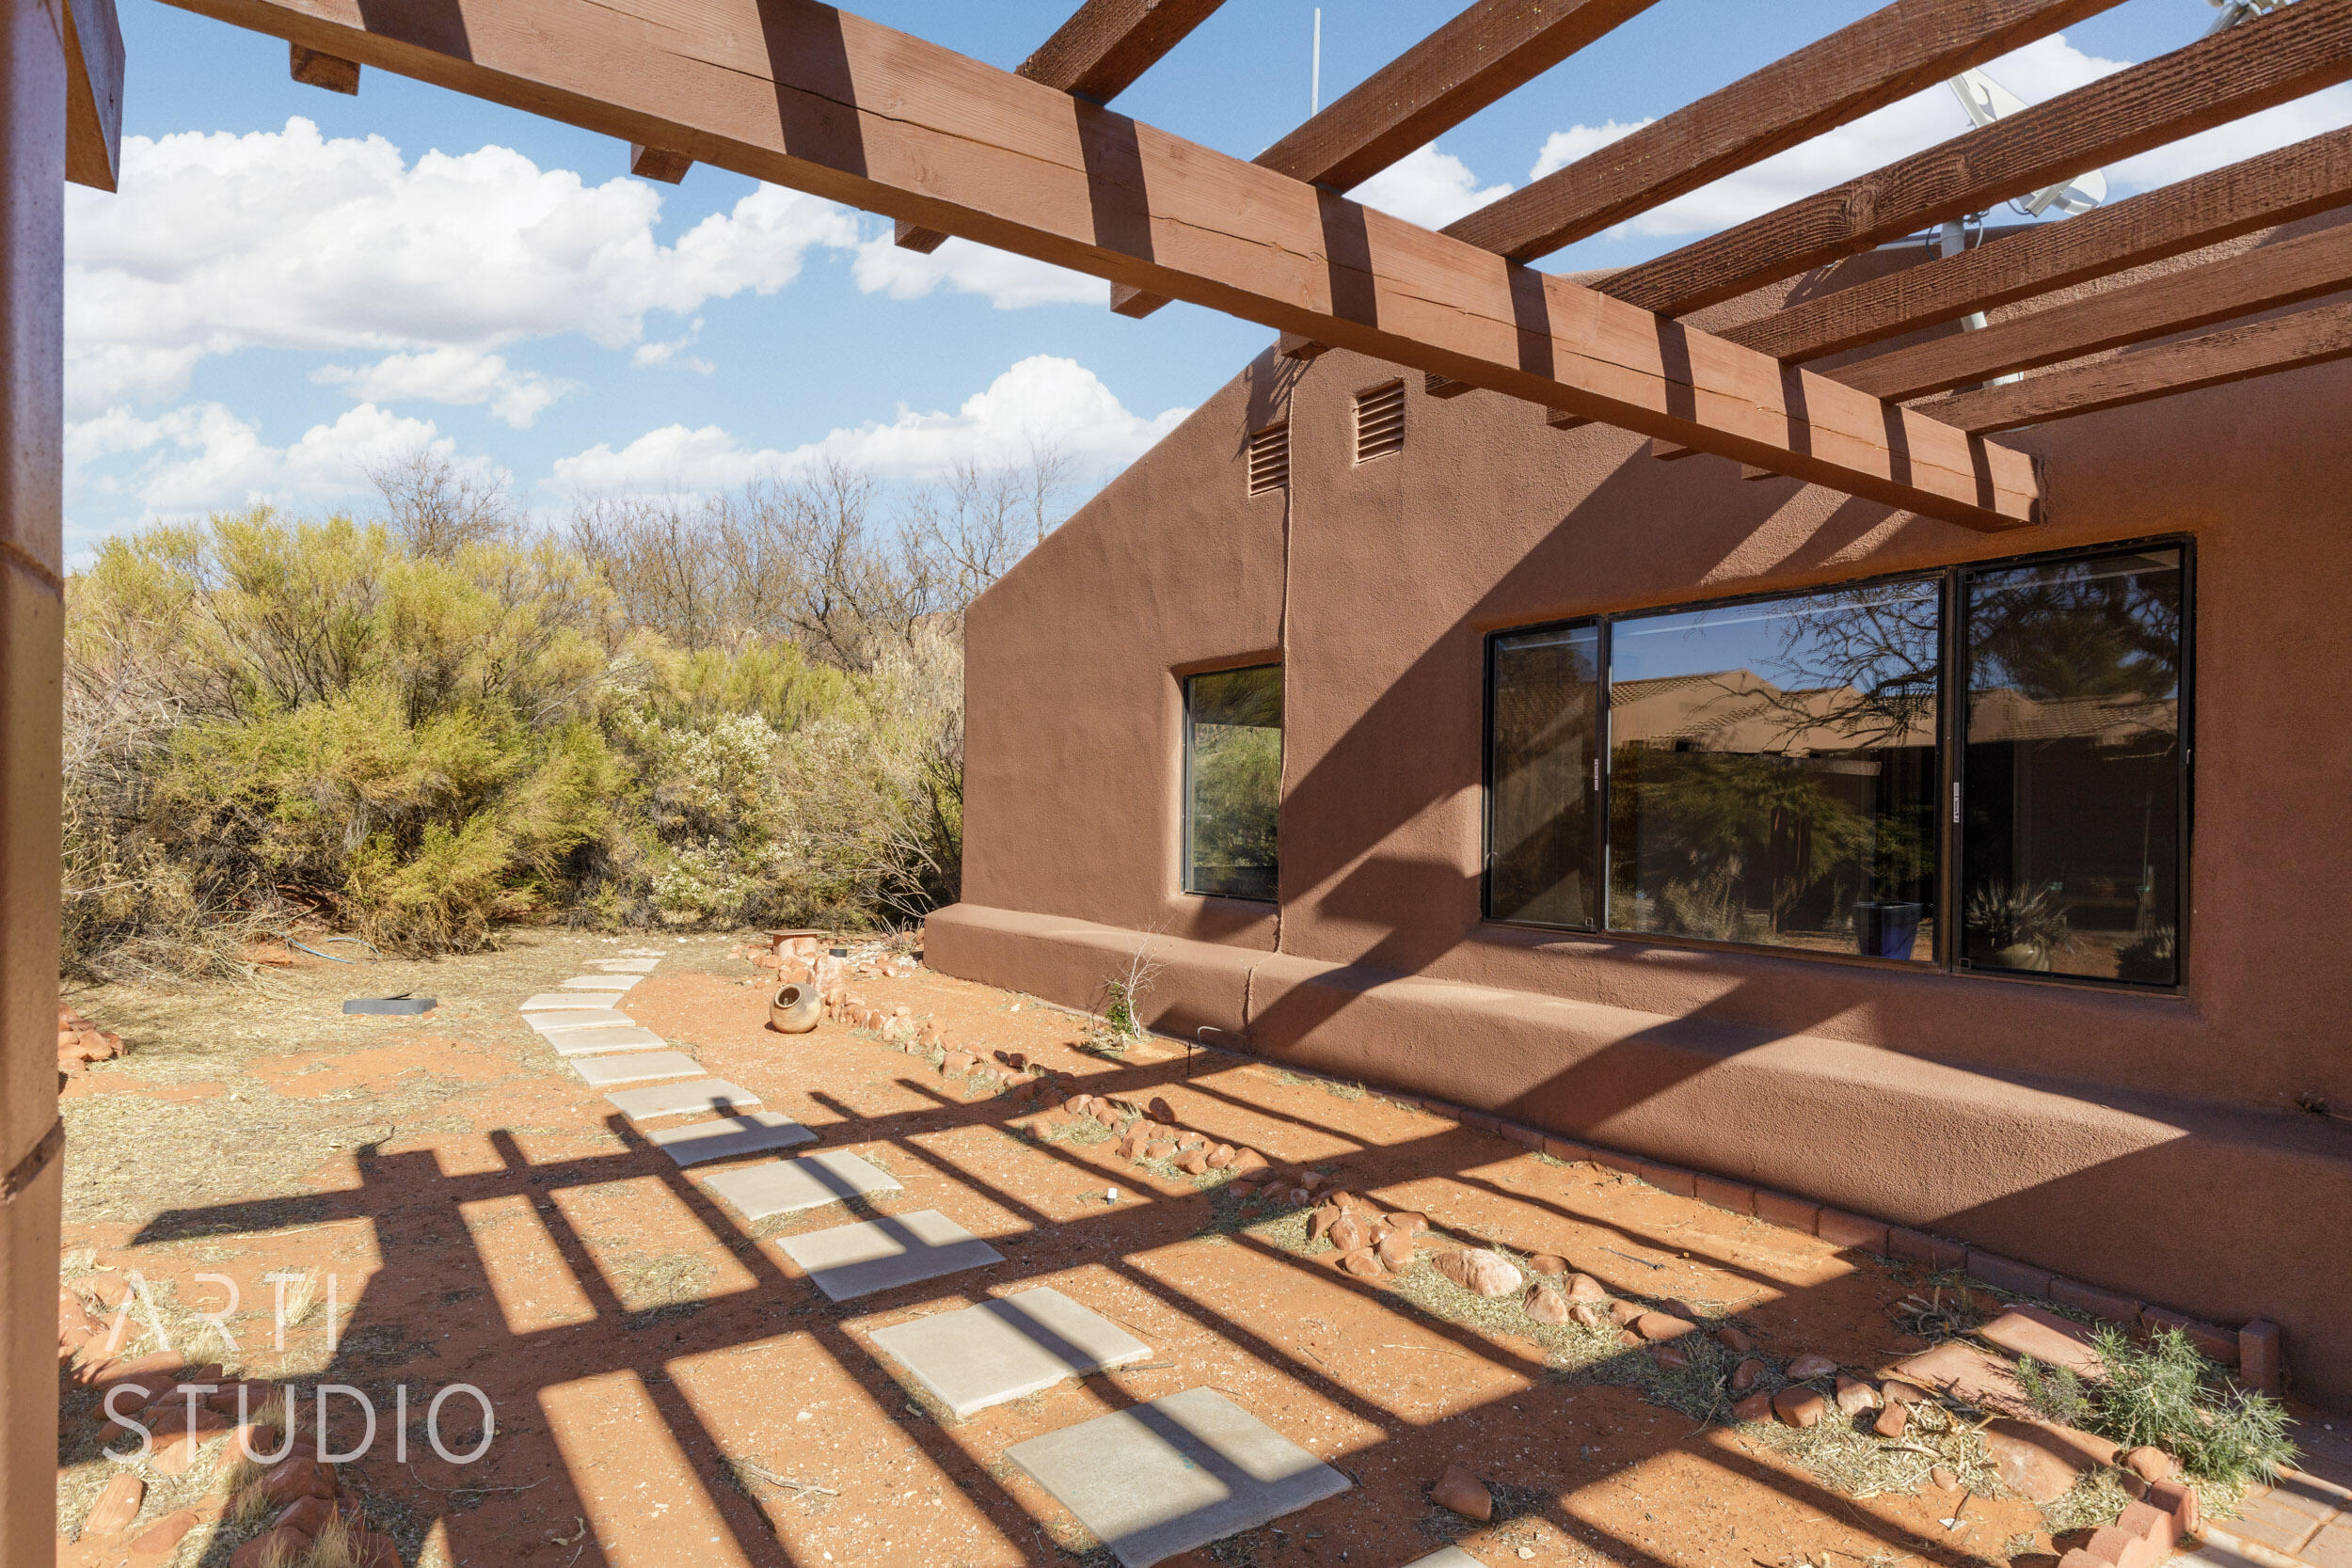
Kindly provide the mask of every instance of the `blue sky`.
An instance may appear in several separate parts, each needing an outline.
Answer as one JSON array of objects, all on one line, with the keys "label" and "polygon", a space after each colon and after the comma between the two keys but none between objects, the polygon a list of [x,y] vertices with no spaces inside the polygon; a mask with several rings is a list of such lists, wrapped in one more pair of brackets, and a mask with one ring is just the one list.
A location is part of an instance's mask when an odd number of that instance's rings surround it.
[{"label": "blue sky", "polygon": [[[143,0],[121,0],[128,63],[123,192],[71,192],[68,249],[68,543],[80,560],[103,537],[151,521],[267,502],[305,514],[369,504],[368,465],[420,444],[507,477],[517,501],[550,519],[580,499],[617,494],[710,493],[831,453],[918,484],[961,461],[1015,459],[1032,439],[1057,444],[1098,483],[1230,376],[1268,337],[1263,329],[1181,305],[1136,323],[1107,313],[1101,284],[954,242],[928,261],[889,247],[883,222],[700,166],[678,188],[629,180],[621,144],[372,71],[356,100],[293,84],[282,43]],[[1642,16],[1356,194],[1404,215],[1439,223],[1865,14],[1863,0],[1661,0]],[[1118,103],[1121,110],[1240,156],[1251,156],[1306,116],[1312,6],[1302,0],[1233,0]],[[1962,131],[1960,108],[1941,87],[1551,259],[1564,271],[1635,261]],[[2212,19],[2207,0],[2131,0],[1991,70],[2030,102],[2189,40]],[[866,14],[1009,69],[1048,34],[1075,0],[873,0]],[[2352,89],[2339,88],[2107,171],[2118,196],[2352,121]],[[1327,0],[1323,76],[1327,101],[1409,45],[1454,6]]]}]

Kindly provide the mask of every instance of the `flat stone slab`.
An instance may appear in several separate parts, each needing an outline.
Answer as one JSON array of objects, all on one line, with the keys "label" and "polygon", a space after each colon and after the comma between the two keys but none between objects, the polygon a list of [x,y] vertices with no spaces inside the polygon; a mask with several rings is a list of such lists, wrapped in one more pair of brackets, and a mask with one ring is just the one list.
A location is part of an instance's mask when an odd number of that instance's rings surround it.
[{"label": "flat stone slab", "polygon": [[580,1008],[548,1009],[525,1016],[525,1022],[529,1026],[543,1034],[564,1030],[603,1027],[622,1028],[639,1026],[638,1021],[626,1012],[607,1007],[590,1006]]},{"label": "flat stone slab", "polygon": [[592,1027],[576,1030],[551,1030],[543,1032],[543,1038],[559,1055],[569,1058],[620,1051],[660,1050],[668,1043],[656,1033],[643,1028],[612,1028]]},{"label": "flat stone slab", "polygon": [[623,956],[635,957],[649,957],[657,958],[667,956],[666,950],[644,948],[626,948],[618,950]]},{"label": "flat stone slab", "polygon": [[[811,1279],[829,1299],[836,1302],[1003,1260],[1000,1253],[937,1211],[922,1211],[780,1239],[781,1248],[808,1273]],[[784,1164],[803,1164],[818,1157],[809,1155]]]},{"label": "flat stone slab", "polygon": [[874,1331],[874,1341],[960,1418],[1052,1386],[1059,1382],[1144,1358],[1151,1349],[1113,1323],[1051,1288],[1039,1288]]},{"label": "flat stone slab", "polygon": [[1450,1546],[1408,1564],[1406,1568],[1485,1568],[1478,1560],[1456,1547]]},{"label": "flat stone slab", "polygon": [[633,1122],[681,1115],[709,1113],[729,1114],[763,1103],[758,1096],[728,1081],[711,1076],[691,1081],[656,1084],[649,1086],[618,1090],[605,1099]]},{"label": "flat stone slab", "polygon": [[785,1148],[815,1140],[816,1134],[801,1124],[778,1113],[749,1110],[721,1121],[700,1123],[646,1132],[647,1141],[666,1150],[679,1166]]},{"label": "flat stone slab", "polygon": [[1214,1390],[1199,1386],[1014,1445],[1004,1452],[1062,1503],[1129,1568],[1141,1568],[1265,1523],[1348,1489],[1349,1480]]},{"label": "flat stone slab", "polygon": [[611,974],[644,974],[652,973],[660,959],[654,957],[634,957],[589,960],[584,967]]},{"label": "flat stone slab", "polygon": [[612,998],[608,995],[590,994],[579,991],[537,993],[520,1005],[520,1010],[526,1013],[566,1010],[610,1010]]},{"label": "flat stone slab", "polygon": [[562,981],[563,989],[574,990],[625,991],[634,987],[642,977],[636,975],[603,974],[578,976]]},{"label": "flat stone slab", "polygon": [[890,1175],[850,1152],[828,1150],[783,1163],[722,1173],[707,1179],[706,1185],[752,1220],[799,1211],[857,1196],[901,1190],[901,1185]]},{"label": "flat stone slab", "polygon": [[656,1051],[624,1054],[586,1055],[570,1060],[570,1066],[591,1086],[604,1086],[667,1078],[691,1077],[705,1072],[700,1064],[682,1053],[672,1051]]}]

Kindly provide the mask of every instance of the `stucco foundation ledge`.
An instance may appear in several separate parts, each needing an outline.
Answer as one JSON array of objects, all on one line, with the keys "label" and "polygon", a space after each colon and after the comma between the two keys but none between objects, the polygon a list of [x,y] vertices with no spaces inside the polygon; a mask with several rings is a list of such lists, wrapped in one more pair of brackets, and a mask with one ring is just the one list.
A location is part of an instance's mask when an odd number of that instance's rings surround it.
[{"label": "stucco foundation ledge", "polygon": [[1967,1070],[1884,1047],[1375,971],[1036,914],[959,905],[930,917],[925,956],[931,968],[1085,1009],[1099,1006],[1104,982],[1147,942],[1162,971],[1141,1009],[1157,1031],[1188,1038],[1204,1023],[1230,1033],[1207,1038],[1307,1069],[1428,1097],[1569,1138],[1805,1197],[1851,1213],[1945,1236],[2084,1281],[2229,1323],[2265,1318],[2282,1326],[2300,1395],[2337,1409],[2352,1407],[2352,1132],[2326,1120]]}]

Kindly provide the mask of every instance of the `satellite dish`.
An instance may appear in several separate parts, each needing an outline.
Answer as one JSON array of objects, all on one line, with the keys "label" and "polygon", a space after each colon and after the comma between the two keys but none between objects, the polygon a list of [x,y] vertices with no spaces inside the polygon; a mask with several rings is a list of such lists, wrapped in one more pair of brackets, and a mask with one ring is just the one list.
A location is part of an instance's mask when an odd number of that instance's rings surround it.
[{"label": "satellite dish", "polygon": [[[1979,70],[1970,69],[1952,78],[1947,83],[1977,128],[1983,128],[2026,109],[2027,104]],[[2103,172],[2095,170],[2048,187],[2015,204],[2027,214],[2038,218],[2055,208],[2066,215],[2075,215],[2097,207],[2106,198],[2107,187]],[[2225,0],[2230,5],[2262,5],[2265,0]]]}]

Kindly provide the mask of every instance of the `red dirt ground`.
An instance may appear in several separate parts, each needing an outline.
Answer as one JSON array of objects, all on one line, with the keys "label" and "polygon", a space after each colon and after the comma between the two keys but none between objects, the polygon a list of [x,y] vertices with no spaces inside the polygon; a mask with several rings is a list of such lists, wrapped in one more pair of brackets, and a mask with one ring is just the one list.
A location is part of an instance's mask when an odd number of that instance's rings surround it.
[{"label": "red dirt ground", "polygon": [[[379,1445],[349,1470],[407,1560],[444,1564],[1001,1564],[1086,1561],[1091,1543],[1052,1498],[1001,1457],[1010,1444],[1184,1387],[1214,1386],[1354,1479],[1351,1491],[1179,1563],[1405,1565],[1453,1539],[1481,1561],[1722,1568],[1994,1563],[2052,1548],[2030,1504],[1950,1492],[1843,1497],[1770,1448],[1602,1384],[1555,1373],[1530,1338],[1428,1318],[1391,1291],[1213,1223],[1212,1197],[1120,1161],[1113,1148],[1023,1137],[1011,1106],[839,1024],[792,1038],[764,1029],[766,995],[738,953],[707,944],[681,950],[627,999],[642,1022],[840,1148],[878,1160],[906,1184],[876,1210],[939,1209],[1006,1253],[1005,1264],[832,1307],[771,1241],[851,1218],[837,1205],[755,1230],[701,1191],[493,1003],[307,1045],[299,1008],[281,1021],[291,1048],[146,1084],[139,1051],[72,1092],[216,1104],[223,1093],[379,1108],[390,1135],[333,1152],[292,1183],[257,1180],[245,1199],[120,1219],[66,1215],[70,1279],[137,1269],[201,1303],[199,1270],[234,1278],[254,1315],[236,1321],[246,1375],[316,1378],[411,1394],[407,1464]],[[1003,992],[928,974],[857,983],[875,1004],[938,1019],[957,1045],[1023,1051],[1104,1094],[1167,1096],[1184,1124],[1288,1164],[1337,1161],[1349,1186],[1464,1235],[1561,1255],[1614,1289],[1724,1304],[1776,1356],[1811,1349],[1870,1369],[1921,1345],[1897,1332],[1889,1309],[1919,1276],[1584,1165],[1563,1165],[1454,1122],[1243,1061],[1150,1042],[1113,1062],[1079,1051],[1083,1021]],[[1046,1283],[1125,1324],[1154,1349],[1151,1362],[943,1424],[868,1347],[876,1326]],[[487,1458],[460,1470],[423,1449],[421,1405],[459,1381],[487,1391],[500,1422]],[[314,1320],[271,1349],[266,1274],[280,1268],[334,1271],[343,1320],[331,1359]],[[59,1562],[75,1568],[130,1562],[120,1541],[69,1538],[107,1465],[90,1458],[93,1423],[68,1428]],[[562,937],[518,956],[447,962],[488,966],[515,1002],[612,944]],[[1497,1489],[1496,1522],[1475,1528],[1428,1502],[1426,1488],[1457,1460]],[[219,1564],[235,1534],[205,1525],[171,1560]],[[383,1110],[421,1084],[435,1085],[428,1116]]]}]

